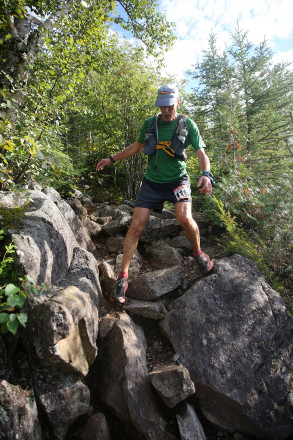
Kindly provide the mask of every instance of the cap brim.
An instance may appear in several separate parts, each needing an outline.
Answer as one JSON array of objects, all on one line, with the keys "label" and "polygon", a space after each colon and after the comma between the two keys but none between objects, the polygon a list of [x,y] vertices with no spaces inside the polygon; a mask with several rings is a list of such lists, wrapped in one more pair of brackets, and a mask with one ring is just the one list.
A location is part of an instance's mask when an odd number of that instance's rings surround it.
[{"label": "cap brim", "polygon": [[155,102],[155,106],[157,107],[166,106],[171,106],[174,104],[175,104],[177,98],[173,96],[167,95],[163,95],[165,96],[158,96]]}]

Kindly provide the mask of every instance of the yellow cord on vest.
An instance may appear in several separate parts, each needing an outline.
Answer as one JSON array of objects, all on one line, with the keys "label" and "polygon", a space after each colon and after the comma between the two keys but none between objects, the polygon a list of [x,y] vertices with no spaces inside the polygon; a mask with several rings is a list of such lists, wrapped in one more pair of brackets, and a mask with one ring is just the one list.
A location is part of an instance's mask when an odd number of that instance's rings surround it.
[{"label": "yellow cord on vest", "polygon": [[162,149],[168,154],[173,157],[175,156],[174,152],[170,147],[171,143],[166,141],[162,142],[159,142],[156,147],[156,149]]}]

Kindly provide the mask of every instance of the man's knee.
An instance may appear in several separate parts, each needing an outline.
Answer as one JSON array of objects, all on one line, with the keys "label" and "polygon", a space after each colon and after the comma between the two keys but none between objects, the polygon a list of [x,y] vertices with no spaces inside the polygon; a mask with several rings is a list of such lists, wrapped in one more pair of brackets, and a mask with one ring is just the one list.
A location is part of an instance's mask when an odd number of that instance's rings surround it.
[{"label": "man's knee", "polygon": [[141,216],[134,216],[131,222],[130,229],[133,232],[131,233],[135,233],[140,234],[143,230],[147,222],[148,218],[144,217],[146,216],[139,217]]},{"label": "man's knee", "polygon": [[190,229],[190,228],[194,229],[198,229],[198,228],[197,224],[192,217],[186,213],[182,213],[181,215],[177,216],[177,218],[181,226],[185,229]]},{"label": "man's knee", "polygon": [[141,232],[143,229],[146,223],[138,219],[133,219],[131,223],[130,228],[133,232]]}]

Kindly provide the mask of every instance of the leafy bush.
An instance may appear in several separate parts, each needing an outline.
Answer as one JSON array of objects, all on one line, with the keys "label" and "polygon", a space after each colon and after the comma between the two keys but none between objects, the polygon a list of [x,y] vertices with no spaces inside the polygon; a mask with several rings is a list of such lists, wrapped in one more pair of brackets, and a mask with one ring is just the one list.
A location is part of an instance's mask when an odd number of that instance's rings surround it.
[{"label": "leafy bush", "polygon": [[[17,332],[19,325],[26,326],[27,320],[27,313],[22,311],[21,310],[28,296],[39,293],[40,289],[36,284],[32,277],[28,275],[21,277],[14,274],[12,270],[13,262],[14,261],[11,254],[15,253],[15,245],[12,243],[4,246],[5,250],[0,260],[0,325],[1,333],[7,333],[9,330],[14,336]],[[0,242],[5,237],[5,232],[2,228],[0,231]]]}]

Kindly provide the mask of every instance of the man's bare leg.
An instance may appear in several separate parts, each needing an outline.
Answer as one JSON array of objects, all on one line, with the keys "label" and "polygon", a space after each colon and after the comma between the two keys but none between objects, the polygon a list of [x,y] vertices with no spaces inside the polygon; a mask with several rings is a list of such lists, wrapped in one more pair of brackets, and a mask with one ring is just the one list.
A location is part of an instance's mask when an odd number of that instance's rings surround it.
[{"label": "man's bare leg", "polygon": [[178,220],[181,225],[185,230],[186,236],[190,242],[194,251],[196,252],[200,250],[200,234],[199,229],[197,224],[194,220],[192,216],[191,203],[187,202],[180,202],[175,204],[175,210],[176,216]]},{"label": "man's bare leg", "polygon": [[110,296],[110,300],[122,304],[125,302],[125,293],[127,289],[128,285],[127,278],[128,280],[128,271],[131,260],[134,254],[137,247],[139,238],[148,220],[150,214],[152,210],[145,208],[135,208],[131,224],[125,238],[124,242],[122,263],[121,264],[121,268],[115,288],[115,289]]},{"label": "man's bare leg", "polygon": [[140,208],[138,207],[134,209],[133,217],[131,223],[131,224],[127,233],[124,241],[123,252],[123,256],[121,266],[121,271],[128,271],[129,266],[138,244],[139,238],[148,220],[150,214],[152,210],[145,208]]},{"label": "man's bare leg", "polygon": [[194,258],[199,270],[204,274],[210,274],[215,264],[210,260],[210,257],[201,250],[200,243],[200,235],[198,226],[194,220],[192,216],[192,207],[191,203],[187,202],[180,202],[175,205],[175,212],[178,220],[181,225],[185,230],[186,235],[192,246],[193,250],[193,254]]}]

